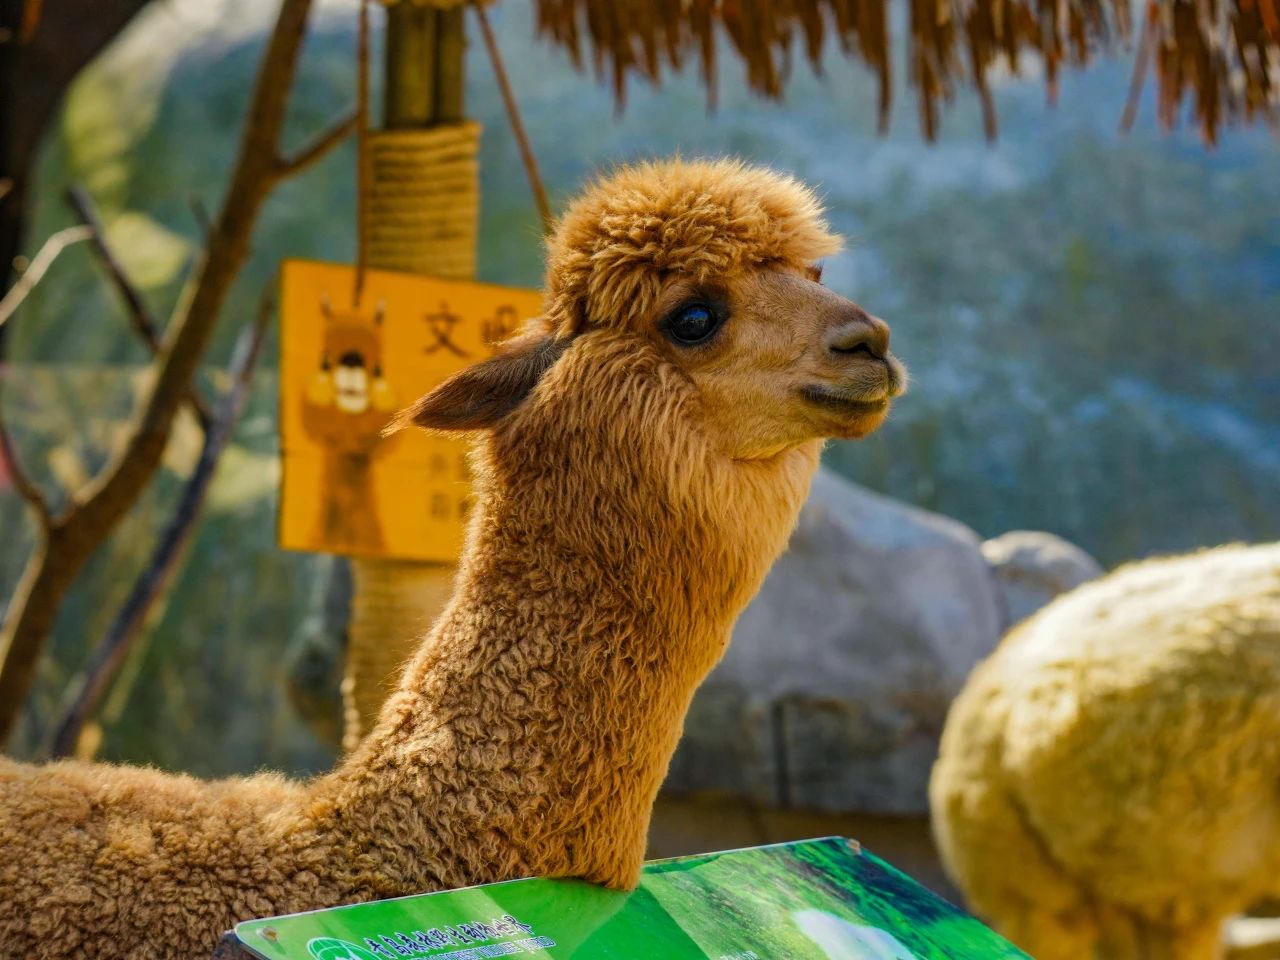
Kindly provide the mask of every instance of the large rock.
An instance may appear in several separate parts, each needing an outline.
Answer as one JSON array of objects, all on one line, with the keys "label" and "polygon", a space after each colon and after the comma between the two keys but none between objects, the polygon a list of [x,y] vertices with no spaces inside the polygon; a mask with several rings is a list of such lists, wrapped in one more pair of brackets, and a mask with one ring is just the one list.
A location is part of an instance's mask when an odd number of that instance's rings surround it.
[{"label": "large rock", "polygon": [[730,650],[695,699],[666,787],[669,792],[726,791],[774,808],[911,814],[927,810],[926,785],[947,708],[970,669],[996,645],[1002,624],[1000,600],[977,534],[955,521],[868,492],[824,470],[818,476],[790,546],[739,623]]},{"label": "large rock", "polygon": [[1103,570],[1097,561],[1081,548],[1053,534],[1037,531],[1013,531],[982,543],[982,551],[995,575],[1002,599],[1004,629],[1028,617],[1055,597],[1101,575]]}]

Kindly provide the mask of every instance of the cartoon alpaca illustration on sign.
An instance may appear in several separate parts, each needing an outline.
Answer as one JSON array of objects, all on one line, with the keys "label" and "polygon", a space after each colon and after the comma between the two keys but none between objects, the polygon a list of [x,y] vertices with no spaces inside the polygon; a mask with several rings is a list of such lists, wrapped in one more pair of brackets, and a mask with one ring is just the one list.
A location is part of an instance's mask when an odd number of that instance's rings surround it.
[{"label": "cartoon alpaca illustration on sign", "polygon": [[336,312],[327,297],[321,299],[323,342],[319,367],[308,386],[301,405],[304,431],[323,448],[320,488],[320,503],[314,535],[320,546],[338,552],[376,553],[384,544],[371,483],[372,463],[387,453],[391,444],[380,436],[395,410],[396,400],[383,374],[382,333],[385,305],[380,303],[371,320],[355,312]]}]

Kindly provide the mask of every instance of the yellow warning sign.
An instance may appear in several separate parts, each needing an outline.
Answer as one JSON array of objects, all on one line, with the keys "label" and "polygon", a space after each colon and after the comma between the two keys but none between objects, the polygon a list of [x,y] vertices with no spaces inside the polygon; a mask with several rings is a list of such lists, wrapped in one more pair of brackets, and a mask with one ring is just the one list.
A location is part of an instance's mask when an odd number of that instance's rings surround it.
[{"label": "yellow warning sign", "polygon": [[454,373],[492,354],[494,347],[540,310],[541,295],[536,291],[370,270],[366,273],[360,302],[354,305],[355,271],[351,266],[289,260],[282,269],[280,415],[283,468],[279,537],[282,548],[449,562],[460,552],[470,495],[466,440],[434,437],[413,429],[382,439],[381,431],[395,413]]}]

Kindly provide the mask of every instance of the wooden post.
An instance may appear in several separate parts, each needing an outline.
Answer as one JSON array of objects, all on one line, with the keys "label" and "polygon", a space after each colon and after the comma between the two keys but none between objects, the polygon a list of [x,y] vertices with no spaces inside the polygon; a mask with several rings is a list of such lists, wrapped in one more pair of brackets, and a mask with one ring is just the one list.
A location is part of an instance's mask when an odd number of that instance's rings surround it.
[{"label": "wooden post", "polygon": [[387,7],[384,72],[384,126],[389,129],[424,127],[434,122],[435,75],[438,11],[432,7],[411,2],[395,2]]},{"label": "wooden post", "polygon": [[[465,33],[461,3],[442,9],[438,0],[384,0],[387,6],[384,130],[370,133],[369,267],[469,280],[474,276],[479,197],[478,174],[478,125],[463,119]],[[344,746],[350,750],[374,723],[382,703],[397,682],[399,671],[452,594],[455,565],[388,559],[353,558],[354,594],[343,684],[345,712]]]}]

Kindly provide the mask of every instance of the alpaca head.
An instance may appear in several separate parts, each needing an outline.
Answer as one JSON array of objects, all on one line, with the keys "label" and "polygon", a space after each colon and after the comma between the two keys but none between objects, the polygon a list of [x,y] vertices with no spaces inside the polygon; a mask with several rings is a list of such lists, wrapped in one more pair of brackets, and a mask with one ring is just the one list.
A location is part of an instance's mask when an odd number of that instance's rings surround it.
[{"label": "alpaca head", "polygon": [[839,249],[839,239],[829,231],[814,193],[792,178],[732,161],[686,162],[677,160],[625,168],[591,186],[568,210],[548,243],[545,312],[494,357],[458,374],[402,414],[401,420],[441,431],[529,426],[541,414],[593,421],[622,448],[666,440],[670,456],[687,460],[691,442],[728,462],[763,461],[826,437],[862,437],[882,423],[892,399],[904,390],[905,371],[888,350],[888,326],[820,283],[819,259]]}]

